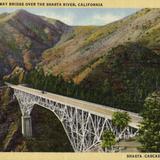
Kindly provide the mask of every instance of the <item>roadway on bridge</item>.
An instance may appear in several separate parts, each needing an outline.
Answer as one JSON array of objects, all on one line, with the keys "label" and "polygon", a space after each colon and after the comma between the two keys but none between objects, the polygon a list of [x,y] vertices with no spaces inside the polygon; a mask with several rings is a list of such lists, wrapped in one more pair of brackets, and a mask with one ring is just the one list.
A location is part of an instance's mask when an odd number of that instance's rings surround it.
[{"label": "roadway on bridge", "polygon": [[[112,117],[113,113],[119,111],[124,112],[124,110],[117,109],[110,107],[93,103],[80,100],[63,96],[47,92],[42,93],[42,91],[35,89],[27,87],[20,85],[14,85],[6,83],[8,86],[12,88],[20,91],[25,92],[29,94],[41,97],[47,99],[51,100],[67,105],[72,106],[76,108],[81,109],[85,111],[89,112],[96,115],[110,119],[112,119]],[[131,121],[129,125],[133,127],[138,129],[139,127],[139,122],[143,121],[142,120],[142,117],[135,113],[126,111],[129,115],[131,117]]]}]

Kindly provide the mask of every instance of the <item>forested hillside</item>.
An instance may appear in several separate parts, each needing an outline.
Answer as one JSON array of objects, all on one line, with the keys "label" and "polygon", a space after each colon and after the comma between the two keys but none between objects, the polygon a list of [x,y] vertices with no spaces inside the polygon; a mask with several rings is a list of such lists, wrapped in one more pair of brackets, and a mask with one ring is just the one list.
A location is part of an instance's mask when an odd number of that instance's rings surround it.
[{"label": "forested hillside", "polygon": [[67,96],[92,102],[110,106],[127,110],[135,112],[139,112],[143,110],[143,106],[145,98],[151,93],[160,88],[160,56],[156,53],[149,49],[139,44],[131,43],[126,43],[128,44],[118,46],[110,51],[107,55],[100,58],[101,63],[97,66],[87,78],[79,84],[76,84],[72,81],[65,81],[61,75],[57,76],[53,76],[52,74],[45,74],[42,68],[37,69],[26,73],[20,72],[20,75],[16,70],[17,76],[15,74],[10,77],[5,77],[11,82],[17,84],[22,83],[29,84],[29,87],[31,87]]}]

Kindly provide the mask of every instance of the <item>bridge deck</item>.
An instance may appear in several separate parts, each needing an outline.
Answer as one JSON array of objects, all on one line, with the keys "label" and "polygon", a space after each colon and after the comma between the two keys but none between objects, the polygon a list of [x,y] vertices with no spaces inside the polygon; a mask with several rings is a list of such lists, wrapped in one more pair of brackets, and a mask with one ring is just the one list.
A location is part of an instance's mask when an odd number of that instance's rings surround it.
[{"label": "bridge deck", "polygon": [[[67,97],[51,93],[48,92],[42,93],[42,91],[35,89],[34,89],[20,85],[15,85],[9,84],[7,83],[8,86],[14,89],[22,91],[28,93],[32,95],[34,95],[45,98],[45,99],[54,100],[63,104],[75,107],[76,108],[84,110],[97,115],[111,119],[114,112],[119,111],[123,112],[124,110],[117,109],[110,107],[93,103],[88,102]],[[138,125],[139,123],[142,119],[142,117],[138,116],[138,114],[131,112],[129,112],[127,111],[129,115],[131,118],[130,126],[134,127],[135,128],[139,128]]]}]

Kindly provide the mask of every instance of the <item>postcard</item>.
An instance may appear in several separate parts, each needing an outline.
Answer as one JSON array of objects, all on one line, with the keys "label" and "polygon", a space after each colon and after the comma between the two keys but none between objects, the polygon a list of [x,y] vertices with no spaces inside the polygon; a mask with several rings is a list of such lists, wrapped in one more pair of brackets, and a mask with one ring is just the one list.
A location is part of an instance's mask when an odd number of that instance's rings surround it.
[{"label": "postcard", "polygon": [[156,160],[160,159],[160,3],[157,1],[149,1],[145,2],[133,0],[127,2],[123,0],[103,1],[83,1],[67,1],[35,0],[31,1],[25,0],[18,1],[14,0],[10,0],[6,1],[0,0],[0,143],[1,159],[14,159],[18,160],[25,159],[43,159],[47,160],[54,159],[58,160],[87,159],[99,160],[110,159],[121,159],[125,160],[140,159]]}]

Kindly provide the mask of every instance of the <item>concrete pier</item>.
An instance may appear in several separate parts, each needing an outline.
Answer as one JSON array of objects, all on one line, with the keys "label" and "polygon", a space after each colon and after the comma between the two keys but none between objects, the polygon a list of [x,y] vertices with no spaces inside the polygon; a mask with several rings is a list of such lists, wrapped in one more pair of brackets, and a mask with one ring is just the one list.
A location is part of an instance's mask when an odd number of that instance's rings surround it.
[{"label": "concrete pier", "polygon": [[31,116],[23,116],[21,117],[22,123],[22,132],[23,136],[28,138],[32,137],[32,125]]}]

